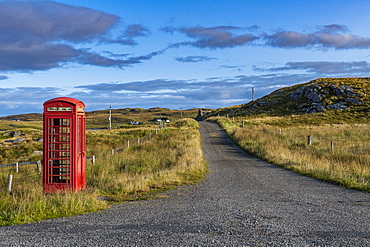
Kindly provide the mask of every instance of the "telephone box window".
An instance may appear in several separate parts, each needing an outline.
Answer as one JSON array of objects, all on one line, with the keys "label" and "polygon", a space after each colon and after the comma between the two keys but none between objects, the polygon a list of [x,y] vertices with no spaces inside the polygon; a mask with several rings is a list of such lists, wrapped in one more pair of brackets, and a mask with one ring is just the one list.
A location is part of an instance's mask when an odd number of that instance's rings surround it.
[{"label": "telephone box window", "polygon": [[49,136],[48,150],[49,154],[49,160],[48,164],[50,177],[49,175],[48,182],[51,183],[61,183],[70,184],[70,157],[71,159],[70,152],[70,124],[71,122],[69,118],[55,118],[53,119],[49,119],[49,132],[48,130]]}]

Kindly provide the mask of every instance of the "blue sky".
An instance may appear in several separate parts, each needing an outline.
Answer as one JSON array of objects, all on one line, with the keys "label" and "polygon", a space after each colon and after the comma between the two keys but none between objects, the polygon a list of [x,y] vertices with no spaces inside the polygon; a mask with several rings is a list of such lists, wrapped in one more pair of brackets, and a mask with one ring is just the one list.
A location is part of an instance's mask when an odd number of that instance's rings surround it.
[{"label": "blue sky", "polygon": [[110,105],[114,108],[138,107],[142,108],[163,107],[174,109],[185,108],[217,108],[246,103],[251,100],[251,88],[255,87],[255,98],[261,97],[279,88],[305,82],[322,77],[368,77],[370,70],[370,0],[262,0],[196,0],[192,1],[168,0],[62,0],[58,1],[0,1],[0,116],[28,113],[42,113],[42,104],[49,99],[62,96],[73,97],[85,102],[87,111],[108,109]]}]

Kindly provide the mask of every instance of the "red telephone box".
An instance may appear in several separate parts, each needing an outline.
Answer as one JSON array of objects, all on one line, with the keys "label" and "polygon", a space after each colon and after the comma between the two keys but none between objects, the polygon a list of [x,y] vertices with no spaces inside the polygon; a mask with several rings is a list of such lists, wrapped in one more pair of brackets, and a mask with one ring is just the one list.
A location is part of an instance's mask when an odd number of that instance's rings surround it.
[{"label": "red telephone box", "polygon": [[86,138],[85,134],[86,118],[84,110],[85,104],[77,99],[66,97],[59,97],[44,102],[43,127],[43,187],[45,193],[50,193],[68,191],[76,191],[84,189],[86,184],[85,170],[86,164]]}]

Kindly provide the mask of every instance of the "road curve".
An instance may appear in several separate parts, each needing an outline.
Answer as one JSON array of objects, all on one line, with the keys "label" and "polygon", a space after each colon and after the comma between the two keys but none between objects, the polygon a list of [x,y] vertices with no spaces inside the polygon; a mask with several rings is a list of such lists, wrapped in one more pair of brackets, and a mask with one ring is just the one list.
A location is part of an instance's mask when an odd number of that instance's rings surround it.
[{"label": "road curve", "polygon": [[210,122],[200,122],[204,154],[211,171],[202,182],[194,186],[187,186],[167,192],[168,198],[149,201],[132,202],[120,204],[102,212],[66,218],[42,221],[38,223],[0,228],[0,246],[210,246],[370,246],[370,194],[351,190],[292,173],[260,160],[245,153],[232,143],[225,133],[217,124]]}]

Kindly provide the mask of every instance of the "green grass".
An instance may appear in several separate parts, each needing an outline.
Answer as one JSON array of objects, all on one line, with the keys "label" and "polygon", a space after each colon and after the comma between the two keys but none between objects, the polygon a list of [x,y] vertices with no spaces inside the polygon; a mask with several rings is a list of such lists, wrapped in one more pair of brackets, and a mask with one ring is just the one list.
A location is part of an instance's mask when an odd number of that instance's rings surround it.
[{"label": "green grass", "polygon": [[[38,127],[41,127],[39,122],[31,123],[33,122],[22,122],[6,121],[2,120],[0,123],[0,128],[4,128],[0,133],[0,165],[8,164],[18,162],[27,162],[34,161],[42,159],[41,155],[31,155],[35,151],[42,151],[42,143],[34,141],[42,136],[42,130]],[[3,134],[11,131],[21,131],[21,136],[12,137],[10,136],[4,136]],[[14,140],[18,138],[25,138],[25,140],[20,144],[15,145],[8,141]],[[15,125],[12,123],[16,123]]]},{"label": "green grass", "polygon": [[[144,139],[139,146],[132,141],[130,147],[124,149],[120,152],[111,153],[112,149],[121,147],[127,139],[133,140],[146,136],[155,129],[144,127],[140,128],[93,131],[87,131],[87,149],[88,156],[95,154],[97,163],[93,164],[88,160],[86,176],[87,180],[87,189],[77,193],[58,193],[44,195],[42,187],[42,182],[40,178],[28,178],[24,180],[25,176],[37,173],[34,165],[20,167],[20,174],[14,173],[14,167],[0,168],[0,226],[28,223],[50,218],[63,217],[91,212],[106,208],[112,203],[96,199],[102,195],[116,201],[151,199],[159,196],[158,192],[180,185],[198,183],[208,171],[200,146],[200,136],[197,123],[191,119],[185,119],[173,123],[174,127],[170,127],[159,131],[157,135],[153,135],[151,140]],[[11,194],[6,191],[8,174],[14,174],[14,183]]]}]

